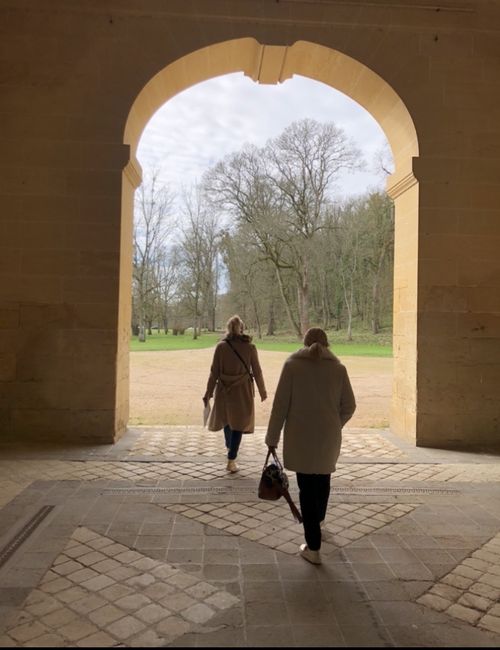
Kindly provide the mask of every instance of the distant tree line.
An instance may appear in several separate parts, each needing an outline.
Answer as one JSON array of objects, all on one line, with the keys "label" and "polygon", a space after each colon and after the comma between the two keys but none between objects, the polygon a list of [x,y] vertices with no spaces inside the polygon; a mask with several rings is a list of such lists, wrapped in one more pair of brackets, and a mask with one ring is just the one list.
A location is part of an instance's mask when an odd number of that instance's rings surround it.
[{"label": "distant tree line", "polygon": [[247,145],[241,151],[228,155],[207,171],[198,187],[181,197],[180,208],[174,208],[173,194],[158,185],[157,174],[147,180],[137,192],[134,239],[133,330],[141,339],[155,325],[165,330],[192,327],[195,338],[203,328],[214,330],[233,312],[238,311],[259,336],[287,329],[300,336],[314,323],[326,328],[345,329],[351,339],[354,325],[361,322],[376,334],[382,326],[391,326],[394,223],[392,202],[384,192],[372,191],[343,201],[335,200],[335,184],[341,172],[357,170],[363,164],[361,154],[336,125],[307,119],[292,124],[261,148]]}]

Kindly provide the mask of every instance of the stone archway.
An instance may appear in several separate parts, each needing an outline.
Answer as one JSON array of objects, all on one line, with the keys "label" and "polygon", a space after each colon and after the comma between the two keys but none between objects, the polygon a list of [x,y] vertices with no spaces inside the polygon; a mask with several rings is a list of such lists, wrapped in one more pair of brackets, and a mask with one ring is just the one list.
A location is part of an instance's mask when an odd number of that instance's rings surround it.
[{"label": "stone archway", "polygon": [[499,446],[500,338],[500,159],[497,152],[500,139],[498,67],[500,40],[491,26],[499,23],[500,9],[495,3],[449,2],[436,6],[426,0],[387,3],[287,0],[132,2],[121,0],[2,3],[4,63],[9,69],[0,94],[2,119],[0,245],[0,433],[24,439],[112,443],[125,429],[128,416],[128,351],[132,193],[141,173],[134,161],[134,145],[149,115],[175,92],[212,75],[239,70],[262,82],[273,82],[297,72],[335,86],[363,105],[384,128],[399,166],[389,188],[397,207],[395,314],[395,386],[392,414],[392,430],[420,446],[469,447]]},{"label": "stone archway", "polygon": [[394,433],[416,442],[417,323],[418,209],[418,184],[413,172],[413,163],[418,154],[418,141],[414,123],[402,100],[388,83],[362,63],[336,50],[306,41],[298,41],[290,46],[262,45],[252,38],[241,38],[208,46],[186,55],[162,69],[141,90],[133,103],[125,126],[124,141],[130,148],[130,160],[123,173],[119,332],[117,392],[117,435],[125,428],[128,415],[128,349],[130,314],[131,276],[130,262],[131,258],[133,211],[133,194],[141,178],[141,170],[135,156],[140,137],[147,123],[157,109],[176,94],[196,83],[229,73],[242,72],[258,83],[277,84],[297,74],[322,82],[344,93],[361,105],[375,118],[385,132],[394,156],[395,171],[388,182],[387,190],[395,202],[396,218],[394,284],[394,374],[391,425]]}]

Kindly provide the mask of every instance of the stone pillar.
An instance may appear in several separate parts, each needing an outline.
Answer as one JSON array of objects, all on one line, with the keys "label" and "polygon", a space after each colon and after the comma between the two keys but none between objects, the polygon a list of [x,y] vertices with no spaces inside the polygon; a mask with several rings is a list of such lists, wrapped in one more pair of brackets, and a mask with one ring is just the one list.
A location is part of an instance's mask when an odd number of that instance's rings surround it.
[{"label": "stone pillar", "polygon": [[393,352],[394,356],[393,385],[393,397],[391,405],[391,428],[395,433],[415,444],[417,433],[416,413],[417,405],[416,378],[417,374],[417,277],[418,253],[418,185],[412,171],[401,176],[394,176],[389,179],[387,190],[394,202],[395,212],[395,239],[393,321]]},{"label": "stone pillar", "polygon": [[445,447],[463,447],[500,446],[500,416],[498,388],[500,384],[500,189],[500,159],[436,158],[418,158],[414,162],[414,172],[419,182],[419,245],[417,343],[417,394],[416,443],[420,446]]},{"label": "stone pillar", "polygon": [[116,438],[120,436],[125,432],[129,416],[129,372],[131,324],[132,267],[133,249],[134,192],[142,181],[142,169],[136,158],[133,155],[122,173],[122,207],[120,257],[119,303],[117,337],[116,380],[116,407],[114,433]]},{"label": "stone pillar", "polygon": [[[121,197],[122,171],[128,159],[128,146],[121,144],[39,139],[30,142],[29,155],[21,161],[13,160],[7,177],[0,186],[3,207],[0,218],[0,328],[1,389],[0,418],[3,433],[22,438],[112,442],[115,437],[115,421],[117,370],[119,303]],[[23,151],[23,142],[12,143],[13,150]],[[10,156],[4,147],[1,156]]]}]

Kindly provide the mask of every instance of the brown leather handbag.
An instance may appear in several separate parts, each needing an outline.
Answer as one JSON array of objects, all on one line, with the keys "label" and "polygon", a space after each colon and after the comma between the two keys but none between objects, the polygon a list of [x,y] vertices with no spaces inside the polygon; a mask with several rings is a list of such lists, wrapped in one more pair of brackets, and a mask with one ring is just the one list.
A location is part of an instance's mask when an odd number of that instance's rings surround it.
[{"label": "brown leather handbag", "polygon": [[[302,523],[302,517],[300,512],[293,502],[288,490],[289,484],[287,476],[277,455],[275,450],[269,450],[267,454],[258,488],[258,497],[264,500],[277,500],[283,496],[286,500],[295,519],[298,523]],[[275,462],[268,464],[271,453]]]}]

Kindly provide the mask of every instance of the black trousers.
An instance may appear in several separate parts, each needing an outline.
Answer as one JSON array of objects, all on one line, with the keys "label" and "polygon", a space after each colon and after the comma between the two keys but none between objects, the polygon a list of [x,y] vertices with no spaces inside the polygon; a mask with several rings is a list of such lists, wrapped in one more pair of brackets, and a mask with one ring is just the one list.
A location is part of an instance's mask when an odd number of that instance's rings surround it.
[{"label": "black trousers", "polygon": [[297,473],[297,481],[299,489],[299,497],[304,529],[305,538],[307,545],[310,550],[319,550],[321,546],[321,533],[320,522],[324,520],[326,513],[330,492],[330,474],[309,474]]}]

